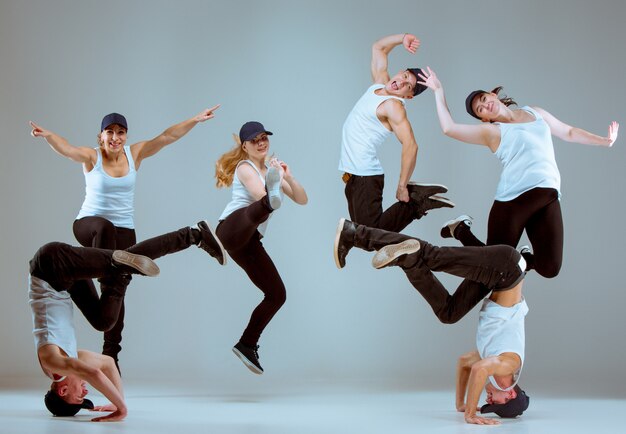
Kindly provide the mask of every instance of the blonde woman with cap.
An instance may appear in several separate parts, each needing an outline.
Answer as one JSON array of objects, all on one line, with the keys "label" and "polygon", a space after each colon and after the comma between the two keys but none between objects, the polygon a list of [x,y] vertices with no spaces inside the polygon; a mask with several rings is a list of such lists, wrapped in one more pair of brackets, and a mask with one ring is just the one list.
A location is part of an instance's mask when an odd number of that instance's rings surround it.
[{"label": "blonde woman with cap", "polygon": [[[170,127],[154,138],[127,145],[128,124],[126,118],[118,113],[110,113],[102,119],[100,132],[97,137],[98,143],[97,148],[73,146],[66,139],[34,122],[30,122],[32,137],[43,137],[56,153],[82,165],[86,185],[84,202],[73,224],[73,232],[78,242],[85,247],[95,247],[114,250],[128,248],[136,243],[134,216],[134,198],[136,174],[144,159],[154,156],[165,147],[180,139],[199,123],[212,119],[219,105],[203,111],[191,118]],[[118,322],[109,330],[104,333],[103,353],[112,357],[117,362],[121,347],[124,313],[123,304]],[[67,289],[70,294],[83,294],[87,291],[94,292],[95,288],[91,279],[75,281],[72,288]],[[200,222],[195,229],[202,233],[202,238],[214,238],[206,222]],[[105,279],[100,281],[103,286],[116,284]],[[197,246],[204,248],[205,244],[201,244]]]},{"label": "blonde woman with cap", "polygon": [[[511,98],[499,95],[503,87],[498,87],[490,92],[479,90],[471,92],[465,102],[467,113],[481,121],[480,125],[459,124],[453,120],[446,103],[443,86],[433,70],[428,68],[419,75],[419,83],[433,90],[441,129],[448,136],[467,143],[482,145],[490,149],[502,163],[503,167],[494,202],[489,215],[487,245],[504,244],[516,247],[525,229],[534,250],[522,249],[529,268],[548,278],[558,276],[562,262],[564,233],[560,203],[560,175],[555,158],[552,136],[568,142],[607,147],[611,147],[617,138],[619,126],[618,122],[610,122],[607,136],[600,136],[562,122],[546,110],[539,107],[522,106],[516,109],[510,108],[517,103]],[[462,216],[445,224],[441,236],[458,238],[464,245],[484,245],[470,231],[471,217]]]},{"label": "blonde woman with cap", "polygon": [[251,121],[245,123],[241,128],[238,136],[234,134],[235,144],[233,149],[222,155],[216,164],[217,187],[232,187],[232,200],[226,207],[220,217],[216,232],[224,247],[233,260],[245,271],[250,279],[264,294],[263,300],[253,311],[248,324],[233,351],[250,371],[259,375],[264,371],[259,361],[258,342],[262,332],[286,300],[286,290],[277,269],[263,246],[261,240],[265,234],[271,214],[280,207],[285,194],[297,204],[304,205],[308,202],[307,193],[293,175],[290,167],[285,162],[269,156],[271,133],[259,122]]}]

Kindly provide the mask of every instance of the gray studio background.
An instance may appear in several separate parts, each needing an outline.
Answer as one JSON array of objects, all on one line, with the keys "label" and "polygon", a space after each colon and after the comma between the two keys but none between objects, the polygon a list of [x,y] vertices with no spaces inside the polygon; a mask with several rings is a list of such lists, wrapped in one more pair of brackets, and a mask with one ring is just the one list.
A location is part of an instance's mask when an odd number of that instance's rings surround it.
[{"label": "gray studio background", "polygon": [[[370,83],[371,43],[386,34],[412,32],[423,42],[414,58],[399,46],[390,56],[390,73],[412,65],[434,67],[445,86],[449,105],[456,121],[474,122],[464,111],[463,100],[470,90],[500,85],[521,104],[539,105],[566,122],[605,136],[610,120],[621,121],[626,129],[624,77],[625,3],[618,1],[399,1],[392,2],[300,1],[18,1],[0,0],[0,76],[2,295],[0,309],[1,383],[47,385],[35,359],[27,294],[27,262],[39,246],[53,239],[76,244],[70,228],[85,195],[81,166],[56,155],[43,140],[30,138],[29,119],[81,146],[95,146],[102,115],[117,110],[129,119],[129,143],[153,137],[167,127],[220,102],[218,115],[141,165],[137,184],[135,221],[139,240],[206,219],[214,226],[231,192],[214,188],[213,162],[232,145],[231,135],[247,120],[261,120],[272,132],[272,150],[287,162],[308,192],[310,201],[304,208],[289,202],[273,217],[264,243],[285,281],[289,300],[262,335],[260,354],[266,375],[253,377],[230,352],[261,295],[232,260],[223,268],[196,247],[158,261],[162,272],[158,279],[136,278],[129,289],[121,364],[125,380],[204,385],[207,391],[252,390],[334,385],[453,389],[456,356],[473,348],[477,308],[456,325],[442,325],[398,269],[373,270],[367,252],[351,251],[346,269],[336,270],[331,254],[336,221],[348,212],[337,167],[342,121]],[[550,281],[531,273],[524,287],[530,310],[526,323],[527,353],[522,382],[528,390],[550,394],[625,397],[624,241],[625,130],[612,150],[554,141],[562,179],[565,249],[562,273]],[[476,234],[486,237],[486,221],[500,172],[500,164],[488,150],[447,139],[440,131],[432,93],[428,91],[406,105],[420,149],[414,180],[446,184],[457,209],[435,211],[405,231],[435,243],[455,245],[438,237],[441,223],[464,212],[474,216]],[[384,148],[382,158],[387,176],[385,206],[393,203],[399,167],[400,146],[394,138]],[[79,346],[99,352],[102,341],[76,310]],[[452,290],[460,281],[455,278],[441,277]]]}]

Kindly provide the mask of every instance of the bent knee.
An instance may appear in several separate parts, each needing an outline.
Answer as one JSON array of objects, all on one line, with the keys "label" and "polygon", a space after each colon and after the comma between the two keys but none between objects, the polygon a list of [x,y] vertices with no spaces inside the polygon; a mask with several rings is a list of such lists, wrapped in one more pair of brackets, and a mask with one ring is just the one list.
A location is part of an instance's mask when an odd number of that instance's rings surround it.
[{"label": "bent knee", "polygon": [[437,318],[439,319],[441,323],[446,324],[454,324],[458,322],[462,317],[464,315],[457,315],[447,311],[443,312],[440,312],[436,313]]},{"label": "bent knee", "polygon": [[280,290],[272,292],[271,294],[267,294],[265,298],[266,301],[271,303],[278,309],[284,305],[286,301],[287,296],[286,295],[286,291],[284,287],[283,286]]},{"label": "bent knee", "polygon": [[550,264],[538,266],[540,265],[536,264],[535,271],[543,277],[548,278],[552,278],[557,277],[559,273],[561,268],[561,263],[552,263]]}]

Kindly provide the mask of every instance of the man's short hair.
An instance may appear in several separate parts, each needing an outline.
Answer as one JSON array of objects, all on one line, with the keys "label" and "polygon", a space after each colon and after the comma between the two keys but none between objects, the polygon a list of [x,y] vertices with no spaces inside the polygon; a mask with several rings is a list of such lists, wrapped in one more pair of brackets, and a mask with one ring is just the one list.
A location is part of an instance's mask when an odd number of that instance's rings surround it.
[{"label": "man's short hair", "polygon": [[[418,74],[422,74],[423,76],[423,72],[422,69],[418,68],[407,68],[407,71],[414,75],[418,83],[421,80]],[[423,91],[427,89],[426,85],[421,84],[417,83],[416,84],[413,90],[413,96],[416,96],[423,92]]]},{"label": "man's short hair", "polygon": [[48,410],[55,416],[61,417],[74,416],[80,410],[84,408],[87,409],[93,409],[94,405],[92,401],[85,398],[81,404],[71,404],[62,399],[54,390],[49,390],[44,397],[44,402]]},{"label": "man's short hair", "polygon": [[514,418],[523,414],[523,412],[529,407],[529,398],[523,390],[517,385],[514,388],[517,394],[516,398],[510,400],[503,404],[487,404],[481,407],[481,414],[492,412],[503,418]]}]

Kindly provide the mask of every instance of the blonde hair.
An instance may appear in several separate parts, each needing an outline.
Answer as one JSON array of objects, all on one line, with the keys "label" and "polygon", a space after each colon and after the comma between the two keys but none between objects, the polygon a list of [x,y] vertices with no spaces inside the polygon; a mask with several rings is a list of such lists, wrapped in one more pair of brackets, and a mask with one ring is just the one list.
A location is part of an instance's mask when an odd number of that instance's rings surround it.
[{"label": "blonde hair", "polygon": [[236,167],[240,161],[247,159],[248,155],[243,149],[242,144],[238,135],[233,134],[235,145],[231,150],[225,153],[216,161],[215,168],[216,185],[218,188],[229,187],[232,185]]}]

